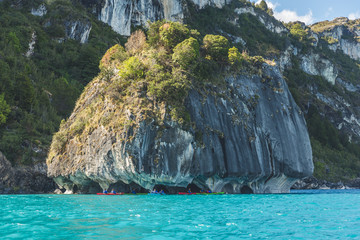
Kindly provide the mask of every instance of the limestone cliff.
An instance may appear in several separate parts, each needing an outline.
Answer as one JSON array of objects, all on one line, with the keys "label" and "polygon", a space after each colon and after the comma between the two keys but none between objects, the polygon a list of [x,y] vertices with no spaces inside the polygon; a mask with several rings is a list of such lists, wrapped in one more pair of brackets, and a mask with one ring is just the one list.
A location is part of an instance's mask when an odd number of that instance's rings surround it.
[{"label": "limestone cliff", "polygon": [[314,36],[316,36],[317,40],[322,39],[329,43],[328,48],[335,52],[339,50],[350,57],[355,60],[360,60],[360,20],[350,20],[344,17],[340,17],[342,18],[337,18],[332,21],[327,21],[316,23],[310,26],[311,30],[314,31]]},{"label": "limestone cliff", "polygon": [[[64,28],[64,36],[62,37],[57,36],[55,39],[60,43],[68,39],[76,40],[81,43],[87,43],[92,27],[90,19],[84,17],[76,16],[76,18],[69,13],[69,9],[64,8],[63,6],[59,5],[59,7],[52,10],[52,11],[57,13],[56,17],[50,16],[52,17],[47,17],[48,10],[45,3],[43,3],[38,6],[31,9],[31,14],[38,17],[46,19],[44,26],[45,27],[50,29],[56,27],[56,24],[61,24]],[[33,45],[35,43],[36,37],[35,37]]]},{"label": "limestone cliff", "polygon": [[312,75],[316,75],[324,77],[327,81],[334,85],[336,80],[338,76],[337,74],[337,70],[334,65],[334,64],[329,61],[329,60],[325,58],[320,56],[319,54],[311,53],[310,54],[302,55],[300,56],[301,62],[301,67],[303,71],[307,73]]},{"label": "limestone cliff", "polygon": [[[313,171],[312,152],[303,113],[296,105],[278,68],[263,63],[255,74],[248,71],[226,76],[223,80],[219,74],[220,85],[209,84],[204,88],[193,87],[183,102],[190,121],[181,123],[169,115],[169,106],[157,103],[149,94],[144,93],[145,85],[133,81],[125,82],[117,75],[121,65],[116,68],[102,73],[88,85],[78,102],[73,113],[67,121],[62,123],[60,130],[55,136],[47,162],[48,166],[48,175],[69,192],[94,192],[110,186],[119,191],[128,190],[127,186],[135,186],[150,189],[157,185],[164,185],[168,190],[193,184],[200,188],[237,193],[249,190],[256,193],[283,193],[288,192],[293,183],[298,179],[311,175]],[[137,88],[131,87],[130,95],[126,95],[125,84],[139,84]],[[153,65],[153,61],[138,57],[145,62]],[[107,53],[104,59],[112,59]],[[114,85],[119,80],[122,84]]]},{"label": "limestone cliff", "polygon": [[[278,61],[281,71],[293,68],[291,58],[295,58],[299,60],[299,66],[301,70],[310,75],[316,76],[320,76],[329,83],[334,86],[343,88],[344,94],[340,94],[335,91],[326,92],[322,91],[318,88],[308,87],[313,96],[312,100],[308,100],[307,105],[311,102],[315,101],[319,101],[318,105],[323,105],[327,107],[323,111],[323,115],[328,115],[331,120],[338,129],[347,134],[350,140],[360,138],[360,114],[358,110],[358,94],[360,91],[360,85],[353,82],[343,77],[344,69],[337,69],[341,67],[339,64],[334,63],[334,59],[330,59],[323,55],[315,52],[314,50],[303,53],[291,44],[286,51],[282,55]],[[347,95],[352,95],[356,100],[351,100],[347,99]]]},{"label": "limestone cliff", "polygon": [[245,6],[243,7],[234,9],[235,13],[239,15],[244,14],[250,14],[258,18],[261,23],[270,31],[279,34],[285,34],[289,32],[287,28],[280,22],[276,20],[275,19],[264,12],[252,6]]},{"label": "limestone cliff", "polygon": [[[98,15],[98,19],[110,25],[114,30],[122,35],[129,36],[131,32],[131,26],[137,26],[146,25],[148,21],[153,22],[157,20],[165,19],[173,21],[183,21],[187,6],[186,1],[178,0],[114,0],[94,1],[81,0],[84,4],[93,8],[95,13]],[[192,3],[200,9],[209,6],[221,8],[226,4],[231,2],[231,0],[191,0]]]}]

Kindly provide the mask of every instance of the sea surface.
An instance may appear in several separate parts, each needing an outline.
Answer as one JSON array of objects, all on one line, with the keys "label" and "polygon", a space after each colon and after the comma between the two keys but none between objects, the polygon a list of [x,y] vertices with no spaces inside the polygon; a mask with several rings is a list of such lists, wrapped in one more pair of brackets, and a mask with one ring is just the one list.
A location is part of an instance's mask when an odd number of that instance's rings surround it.
[{"label": "sea surface", "polygon": [[266,195],[193,195],[183,196],[179,195],[107,196],[85,195],[0,195],[0,239],[360,239],[360,190],[318,190],[316,191],[295,191],[290,194]]}]

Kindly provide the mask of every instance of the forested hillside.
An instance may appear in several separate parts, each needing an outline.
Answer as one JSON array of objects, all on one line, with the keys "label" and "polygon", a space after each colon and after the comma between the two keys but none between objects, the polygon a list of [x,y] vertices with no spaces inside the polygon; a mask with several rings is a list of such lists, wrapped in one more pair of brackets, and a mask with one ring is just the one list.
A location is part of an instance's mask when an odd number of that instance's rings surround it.
[{"label": "forested hillside", "polygon": [[[44,17],[31,14],[31,9],[42,1],[3,1],[0,5],[0,129],[0,149],[13,164],[31,164],[35,161],[44,161],[54,132],[56,132],[62,119],[66,119],[72,111],[75,102],[85,86],[99,71],[98,67],[99,61],[108,48],[117,43],[121,43],[121,37],[112,31],[110,27],[98,21],[79,4],[74,4],[69,1],[51,1],[47,6],[47,13]],[[69,24],[75,20],[91,24],[91,31],[87,43],[81,43],[67,34]],[[33,48],[28,46],[32,42]]]}]

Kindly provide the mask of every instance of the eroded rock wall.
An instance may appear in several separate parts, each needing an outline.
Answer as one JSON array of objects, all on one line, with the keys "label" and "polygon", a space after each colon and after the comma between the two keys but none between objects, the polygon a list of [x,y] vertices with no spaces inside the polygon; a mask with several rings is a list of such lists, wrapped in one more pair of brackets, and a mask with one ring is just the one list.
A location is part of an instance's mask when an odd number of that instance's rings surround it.
[{"label": "eroded rock wall", "polygon": [[333,63],[332,64],[329,60],[322,57],[318,54],[312,53],[311,53],[304,55],[300,56],[301,62],[301,67],[303,71],[311,75],[316,75],[324,77],[327,81],[334,85],[338,75],[337,70]]},{"label": "eroded rock wall", "polygon": [[[69,139],[64,154],[55,155],[48,159],[48,175],[55,178],[56,183],[71,192],[91,192],[95,185],[107,188],[115,183],[136,184],[146,189],[150,189],[159,184],[171,187],[185,187],[192,183],[200,188],[238,193],[245,187],[256,193],[283,193],[288,192],[292,184],[298,179],[311,175],[313,171],[312,152],[305,121],[302,113],[295,103],[279,70],[265,64],[263,68],[263,76],[241,75],[226,78],[226,89],[214,88],[212,94],[205,95],[195,90],[191,90],[186,102],[187,109],[191,117],[192,127],[183,127],[172,121],[166,121],[161,125],[150,119],[141,121],[135,128],[128,129],[126,139],[121,139],[117,133],[102,126],[97,127],[83,142],[79,143],[79,138]],[[86,99],[95,99],[91,95],[97,93],[96,86],[89,86]],[[74,112],[69,121],[77,119]],[[134,117],[129,110],[128,119]],[[85,150],[80,149],[80,145],[85,146]]]},{"label": "eroded rock wall", "polygon": [[55,190],[55,184],[53,180],[47,177],[47,166],[44,162],[36,164],[32,166],[12,167],[11,163],[7,160],[5,156],[0,151],[0,194],[25,193],[47,193],[51,192]]},{"label": "eroded rock wall", "polygon": [[[181,0],[109,0],[104,0],[103,4],[98,9],[98,19],[108,24],[117,32],[122,35],[129,36],[131,32],[131,25],[135,26],[146,25],[148,21],[152,22],[158,20],[165,19],[173,21],[182,21],[184,17],[184,13],[186,6],[185,2]],[[191,0],[197,7],[202,8],[209,5],[221,8],[226,4],[230,2],[230,0]]]}]

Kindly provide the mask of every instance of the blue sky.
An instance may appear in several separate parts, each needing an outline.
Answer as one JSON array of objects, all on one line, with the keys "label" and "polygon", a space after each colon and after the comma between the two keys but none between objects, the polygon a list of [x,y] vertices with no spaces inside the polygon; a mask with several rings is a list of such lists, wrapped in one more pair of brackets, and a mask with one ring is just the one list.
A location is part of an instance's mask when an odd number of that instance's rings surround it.
[{"label": "blue sky", "polygon": [[[273,8],[274,12],[274,16],[278,19],[286,22],[299,20],[305,22],[306,24],[310,24],[321,21],[327,20],[331,20],[337,17],[347,17],[351,19],[360,18],[360,0],[266,0],[269,6]],[[257,2],[261,0],[251,0],[254,2]]]}]

